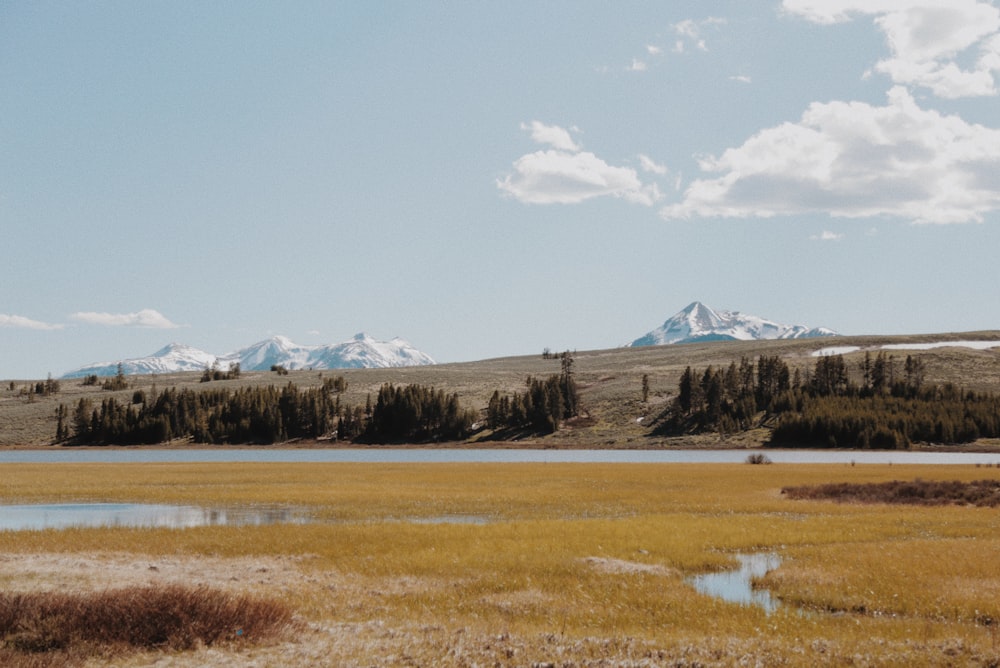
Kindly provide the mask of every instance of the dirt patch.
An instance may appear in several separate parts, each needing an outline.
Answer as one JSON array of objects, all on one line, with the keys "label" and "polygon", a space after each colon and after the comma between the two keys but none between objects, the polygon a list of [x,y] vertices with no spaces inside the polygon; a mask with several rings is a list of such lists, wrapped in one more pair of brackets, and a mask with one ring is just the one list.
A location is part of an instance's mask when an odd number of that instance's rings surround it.
[{"label": "dirt patch", "polygon": [[150,557],[116,553],[98,554],[74,553],[70,554],[56,553],[16,554],[0,554],[0,583],[7,592],[84,592],[102,589],[173,584],[212,586],[232,591],[241,591],[260,588],[279,591],[301,583],[304,577],[300,567],[310,557],[247,557],[235,559],[184,556]]},{"label": "dirt patch", "polygon": [[611,558],[597,557],[588,557],[583,560],[594,569],[605,573],[618,575],[625,574],[649,574],[667,577],[680,575],[678,571],[661,565],[643,563]]}]

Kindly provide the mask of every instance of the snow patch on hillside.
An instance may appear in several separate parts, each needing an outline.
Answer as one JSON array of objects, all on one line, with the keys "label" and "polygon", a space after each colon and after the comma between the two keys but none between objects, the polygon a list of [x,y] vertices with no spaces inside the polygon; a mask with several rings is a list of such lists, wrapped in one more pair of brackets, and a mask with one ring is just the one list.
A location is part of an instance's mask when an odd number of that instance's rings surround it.
[{"label": "snow patch on hillside", "polygon": [[[958,341],[930,342],[914,343],[887,344],[870,348],[876,350],[908,350],[912,351],[954,347],[968,348],[978,350],[987,350],[1000,347],[1000,341],[992,341],[960,340]],[[822,348],[811,353],[812,357],[818,357],[847,354],[863,350],[858,346],[835,346]]]}]

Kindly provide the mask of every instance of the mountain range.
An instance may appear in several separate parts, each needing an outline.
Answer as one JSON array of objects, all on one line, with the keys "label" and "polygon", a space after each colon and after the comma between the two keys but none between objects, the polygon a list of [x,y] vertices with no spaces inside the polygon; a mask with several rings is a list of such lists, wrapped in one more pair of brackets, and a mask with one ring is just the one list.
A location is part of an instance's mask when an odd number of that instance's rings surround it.
[{"label": "mountain range", "polygon": [[65,373],[62,378],[76,378],[90,375],[105,376],[116,375],[120,363],[124,375],[134,375],[171,373],[189,371],[201,371],[214,365],[225,372],[231,364],[239,363],[242,371],[270,370],[272,366],[279,365],[289,370],[304,369],[375,368],[414,366],[436,364],[430,356],[414,348],[407,342],[398,338],[387,341],[378,341],[363,332],[343,343],[312,346],[299,345],[282,336],[276,336],[231,353],[219,356],[174,342],[146,357],[90,365]]},{"label": "mountain range", "polygon": [[784,325],[757,316],[722,310],[716,310],[696,301],[667,320],[662,325],[630,343],[627,347],[699,342],[774,339],[792,339],[831,336],[837,336],[835,331],[825,328],[810,328],[803,325]]},{"label": "mountain range", "polygon": [[[76,378],[90,375],[115,376],[120,365],[126,375],[160,374],[202,370],[215,366],[224,371],[232,364],[239,363],[242,371],[268,370],[277,364],[287,369],[387,368],[436,364],[430,356],[414,348],[404,340],[377,341],[366,333],[361,333],[343,343],[312,346],[300,345],[283,336],[276,336],[228,354],[216,355],[174,342],[146,357],[90,365],[65,373],[62,378]],[[696,301],[670,318],[661,326],[626,345],[631,347],[698,342],[771,339],[794,339],[838,335],[833,330],[777,323],[757,316],[722,310],[716,310]]]}]

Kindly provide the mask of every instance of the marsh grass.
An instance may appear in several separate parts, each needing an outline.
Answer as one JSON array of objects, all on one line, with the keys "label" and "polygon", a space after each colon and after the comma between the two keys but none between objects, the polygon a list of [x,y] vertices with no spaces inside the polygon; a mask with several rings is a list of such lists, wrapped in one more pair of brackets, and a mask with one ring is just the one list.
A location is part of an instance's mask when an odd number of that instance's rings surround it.
[{"label": "marsh grass", "polygon": [[[938,663],[960,642],[960,660],[999,658],[989,620],[1000,619],[1000,577],[994,565],[1000,538],[995,510],[964,506],[917,507],[790,500],[781,494],[782,487],[834,483],[869,484],[919,476],[928,481],[1000,480],[1000,470],[956,466],[480,464],[173,464],[165,465],[5,465],[0,494],[7,501],[114,500],[218,504],[286,503],[311,510],[319,523],[241,527],[212,526],[180,530],[109,528],[0,532],[0,556],[15,560],[18,554],[132,554],[144,559],[166,555],[218,559],[296,557],[302,580],[256,593],[277,597],[313,624],[392,629],[394,647],[424,647],[423,664],[446,655],[442,642],[454,649],[456,632],[545,658],[550,642],[620,661],[625,651],[654,648],[668,657],[726,657],[727,646],[798,665],[901,656],[895,665]],[[723,602],[696,592],[686,580],[694,574],[736,567],[735,553],[777,552],[783,564],[759,581],[783,603],[775,613]],[[380,663],[360,641],[341,656],[343,665]],[[468,514],[488,520],[484,524],[416,523],[405,520]],[[467,646],[449,665],[462,665],[460,657],[494,658]],[[372,643],[391,643],[384,630]]]}]

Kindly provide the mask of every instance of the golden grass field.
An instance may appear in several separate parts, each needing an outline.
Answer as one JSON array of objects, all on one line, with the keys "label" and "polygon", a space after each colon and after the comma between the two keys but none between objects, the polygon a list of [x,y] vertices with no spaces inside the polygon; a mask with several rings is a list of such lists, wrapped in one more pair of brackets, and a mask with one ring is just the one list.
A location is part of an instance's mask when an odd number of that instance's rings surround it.
[{"label": "golden grass field", "polygon": [[[781,487],[843,481],[998,479],[1000,468],[968,466],[835,465],[545,464],[4,464],[0,470],[0,498],[3,502],[116,501],[184,503],[212,507],[254,504],[283,504],[308,509],[318,521],[312,524],[170,529],[102,528],[0,532],[0,584],[6,591],[87,590],[134,584],[201,583],[283,600],[293,608],[301,626],[281,639],[266,643],[93,657],[92,666],[363,666],[956,665],[996,666],[1000,660],[1000,514],[996,509],[843,504],[785,499]],[[777,552],[783,563],[759,582],[783,603],[773,614],[699,595],[687,580],[695,574],[734,566],[734,553]],[[449,518],[475,518],[482,523],[450,522]]]}]

